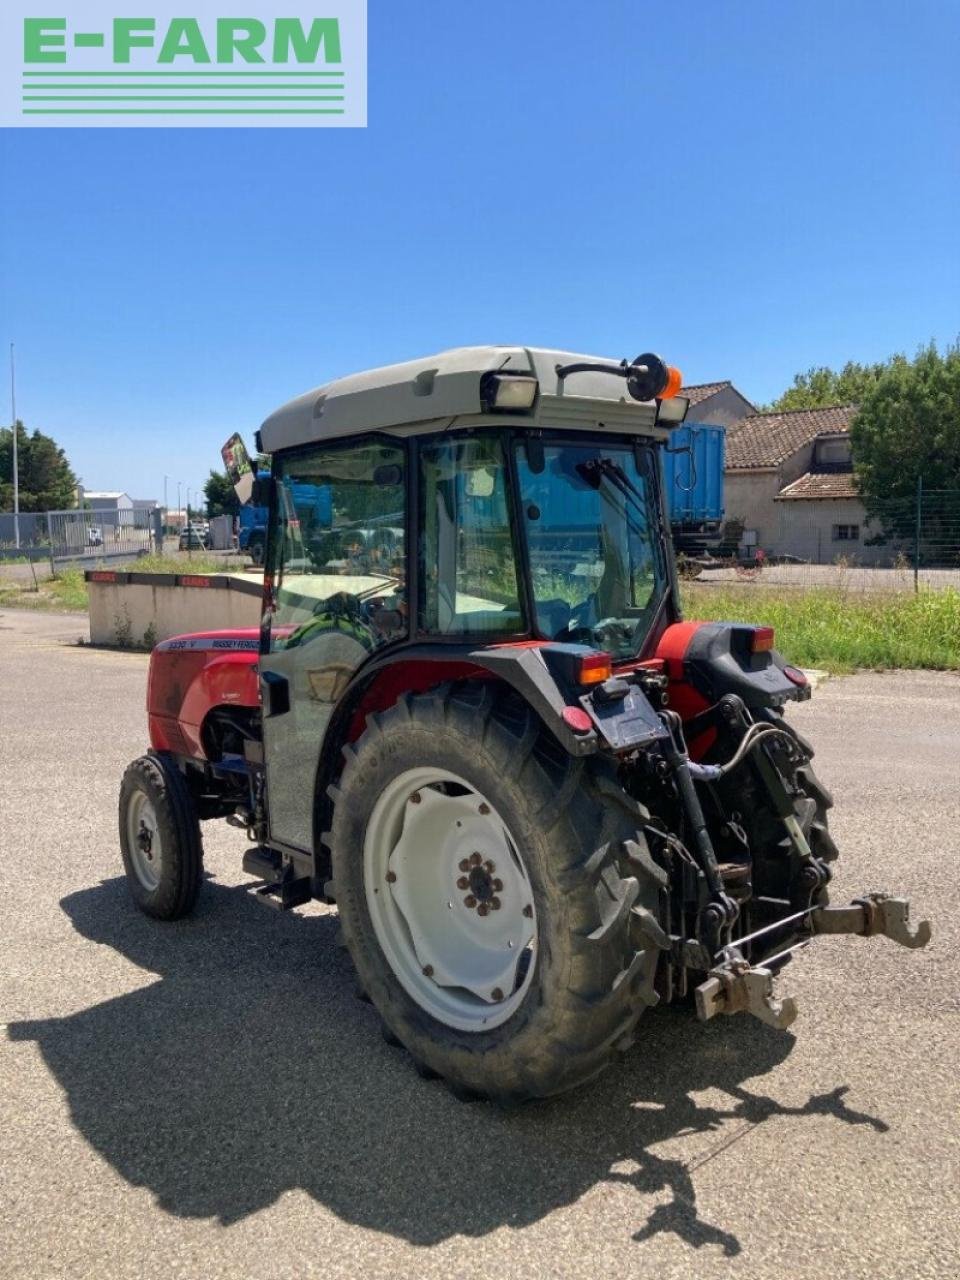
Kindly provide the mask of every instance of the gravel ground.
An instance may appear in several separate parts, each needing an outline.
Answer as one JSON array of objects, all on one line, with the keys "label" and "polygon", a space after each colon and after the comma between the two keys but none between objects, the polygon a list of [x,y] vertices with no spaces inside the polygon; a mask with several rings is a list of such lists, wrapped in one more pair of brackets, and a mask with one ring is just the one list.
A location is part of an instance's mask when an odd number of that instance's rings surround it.
[{"label": "gravel ground", "polygon": [[382,1042],[373,1010],[355,1000],[348,958],[333,945],[335,913],[317,907],[278,918],[241,889],[242,835],[220,824],[207,828],[208,881],[197,916],[174,926],[153,923],[134,911],[119,875],[115,809],[120,772],[144,748],[145,657],[76,647],[84,619],[0,611],[1,843],[7,868],[0,956],[0,1276],[12,1277],[418,1277],[540,1276],[775,1277],[942,1277],[960,1274],[960,1027],[956,975],[960,806],[960,678],[952,674],[894,673],[827,681],[792,717],[817,743],[821,773],[838,798],[833,827],[841,850],[835,901],[873,887],[902,889],[935,926],[927,951],[907,952],[884,940],[826,939],[805,951],[783,979],[801,1007],[791,1032],[777,1033],[744,1016],[703,1025],[673,1009],[647,1015],[637,1047],[588,1091],[510,1114],[456,1102],[440,1084],[421,1082],[404,1055]]}]

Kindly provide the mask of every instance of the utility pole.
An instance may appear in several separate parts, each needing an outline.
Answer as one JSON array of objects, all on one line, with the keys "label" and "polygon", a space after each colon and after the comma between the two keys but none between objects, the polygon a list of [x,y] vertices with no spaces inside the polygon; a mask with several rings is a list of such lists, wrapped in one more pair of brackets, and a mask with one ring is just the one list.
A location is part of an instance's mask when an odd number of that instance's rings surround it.
[{"label": "utility pole", "polygon": [[11,341],[10,350],[11,406],[12,412],[12,455],[13,477],[13,503],[15,547],[20,550],[19,499],[18,450],[18,432],[16,412],[15,389],[15,368],[14,345]]}]

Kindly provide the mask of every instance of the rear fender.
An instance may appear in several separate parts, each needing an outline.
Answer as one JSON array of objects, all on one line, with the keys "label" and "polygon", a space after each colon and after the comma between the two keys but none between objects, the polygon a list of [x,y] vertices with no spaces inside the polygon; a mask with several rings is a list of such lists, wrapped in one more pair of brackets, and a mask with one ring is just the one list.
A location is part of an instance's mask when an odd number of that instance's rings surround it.
[{"label": "rear fender", "polygon": [[[665,660],[670,684],[670,703],[685,720],[710,707],[726,694],[735,694],[752,710],[783,705],[786,701],[807,699],[811,693],[801,673],[784,662],[780,654],[773,649],[755,653],[751,651],[751,643],[758,628],[749,624],[684,622],[668,627],[659,641],[656,656]],[[792,679],[785,673],[788,668],[794,674]]]}]

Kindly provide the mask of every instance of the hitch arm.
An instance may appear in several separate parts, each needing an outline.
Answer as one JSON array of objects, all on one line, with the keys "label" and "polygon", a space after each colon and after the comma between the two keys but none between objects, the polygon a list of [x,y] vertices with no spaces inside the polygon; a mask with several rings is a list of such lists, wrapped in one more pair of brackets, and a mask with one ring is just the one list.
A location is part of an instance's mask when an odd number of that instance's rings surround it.
[{"label": "hitch arm", "polygon": [[828,906],[815,909],[809,918],[813,934],[850,934],[867,937],[880,935],[911,949],[923,948],[931,938],[931,927],[927,920],[920,921],[914,929],[909,923],[909,900],[873,892],[843,907]]},{"label": "hitch arm", "polygon": [[780,1029],[790,1026],[797,1016],[797,1004],[791,996],[775,997],[773,990],[773,973],[763,966],[750,967],[744,960],[729,960],[711,970],[706,981],[695,989],[696,1015],[703,1022],[719,1014],[731,1015],[740,1012],[748,1012],[770,1026]]}]

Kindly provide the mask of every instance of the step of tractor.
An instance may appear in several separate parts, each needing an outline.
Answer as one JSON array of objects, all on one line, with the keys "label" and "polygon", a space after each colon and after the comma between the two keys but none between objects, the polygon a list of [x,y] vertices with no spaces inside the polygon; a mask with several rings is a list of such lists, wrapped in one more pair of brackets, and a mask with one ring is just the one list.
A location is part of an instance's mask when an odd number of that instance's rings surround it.
[{"label": "step of tractor", "polygon": [[295,878],[287,878],[271,883],[255,886],[252,891],[258,900],[278,911],[286,911],[305,904],[312,899],[312,884],[309,876]]},{"label": "step of tractor", "polygon": [[278,851],[262,846],[255,846],[246,850],[243,859],[243,870],[263,883],[251,886],[251,892],[262,902],[277,910],[286,911],[310,901],[313,896],[311,878],[307,876],[296,876],[290,866],[284,869],[282,856]]},{"label": "step of tractor", "polygon": [[244,872],[263,880],[273,881],[278,878],[282,864],[282,858],[279,852],[262,846],[254,846],[245,851],[242,864]]}]

